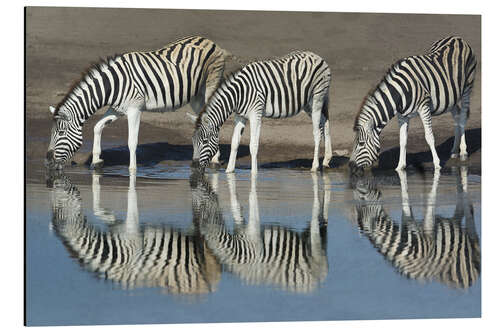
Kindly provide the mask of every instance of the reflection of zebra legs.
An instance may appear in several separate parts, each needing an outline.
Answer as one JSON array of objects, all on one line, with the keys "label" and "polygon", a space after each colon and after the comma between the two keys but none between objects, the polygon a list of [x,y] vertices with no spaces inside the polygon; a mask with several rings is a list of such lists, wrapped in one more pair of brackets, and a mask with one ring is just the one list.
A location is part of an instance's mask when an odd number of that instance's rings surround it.
[{"label": "reflection of zebra legs", "polygon": [[94,215],[104,222],[111,223],[115,223],[116,219],[114,213],[108,209],[101,207],[101,188],[100,181],[101,175],[94,173],[92,176],[92,183],[93,205],[93,209]]},{"label": "reflection of zebra legs", "polygon": [[313,202],[312,214],[310,226],[311,242],[311,246],[313,253],[313,257],[319,257],[320,255],[322,246],[321,241],[320,228],[328,223],[328,211],[330,200],[330,191],[325,188],[329,181],[329,177],[327,173],[323,173],[323,195],[320,200],[319,196],[318,175],[315,173],[311,173],[313,181],[313,193],[314,197]]},{"label": "reflection of zebra legs", "polygon": [[[205,238],[222,264],[227,265],[227,269],[249,283],[268,284],[277,285],[287,290],[307,292],[315,289],[326,276],[328,268],[326,256],[326,237],[324,233],[328,214],[329,194],[327,190],[320,198],[319,191],[318,176],[313,174],[313,189],[314,195],[311,220],[308,231],[298,232],[285,227],[277,226],[261,226],[257,190],[257,177],[252,175],[251,180],[248,204],[248,222],[245,223],[236,192],[236,183],[234,174],[227,174],[231,205],[231,209],[235,223],[234,232],[230,232],[224,225],[209,229],[205,229]],[[328,181],[328,177],[324,175],[325,185]]]},{"label": "reflection of zebra legs", "polygon": [[[127,212],[125,222],[120,228],[124,228],[125,231],[130,234],[139,233],[139,217],[137,201],[137,195],[135,187],[136,181],[136,174],[132,172],[129,178],[129,185],[127,195]],[[100,181],[101,175],[94,173],[92,177],[93,209],[94,215],[98,217],[102,221],[113,224],[118,222],[113,212],[108,209],[101,207],[101,188]]]},{"label": "reflection of zebra legs", "polygon": [[245,220],[241,211],[241,206],[238,200],[236,190],[236,182],[234,173],[227,174],[227,176],[233,218],[237,227],[245,230],[244,232],[248,239],[255,243],[255,248],[260,247],[259,240],[260,242],[260,217],[256,187],[256,174],[251,174],[251,189],[249,195],[249,216],[248,223],[245,227]]},{"label": "reflection of zebra legs", "polygon": [[[435,170],[433,178],[432,186],[427,199],[423,225],[424,231],[428,232],[433,230],[435,223],[435,210],[436,202],[437,190],[439,183],[440,174],[439,170]],[[414,220],[408,194],[407,174],[405,170],[397,170],[398,175],[400,179],[401,187],[402,207],[402,211],[403,221],[410,221]]]},{"label": "reflection of zebra legs", "polygon": [[[473,216],[474,212],[473,207],[469,199],[467,189],[467,183],[468,179],[467,176],[468,170],[467,166],[461,166],[458,171],[459,171],[459,176],[457,176],[457,204],[454,215],[455,220],[461,219],[465,215],[465,224],[466,230],[473,242],[477,244],[479,243]],[[452,170],[457,171],[454,167]]]}]

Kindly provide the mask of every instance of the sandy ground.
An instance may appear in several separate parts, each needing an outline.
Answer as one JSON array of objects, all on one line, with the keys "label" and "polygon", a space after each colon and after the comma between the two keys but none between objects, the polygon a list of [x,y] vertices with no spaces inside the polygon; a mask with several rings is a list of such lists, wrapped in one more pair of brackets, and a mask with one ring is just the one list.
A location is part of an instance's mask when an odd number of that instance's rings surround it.
[{"label": "sandy ground", "polygon": [[[476,170],[480,170],[481,134],[481,24],[479,16],[446,15],[424,15],[226,11],[162,10],[29,7],[26,12],[26,158],[38,168],[47,150],[51,122],[48,106],[57,104],[63,97],[71,84],[88,64],[106,56],[129,51],[155,49],[186,35],[200,34],[211,39],[241,59],[263,59],[283,55],[295,49],[308,49],[322,56],[330,65],[333,75],[330,102],[331,131],[334,150],[351,149],[353,137],[352,125],[363,97],[378,82],[391,64],[399,58],[424,52],[433,41],[448,35],[460,35],[468,41],[476,52],[479,62],[471,104],[471,116],[467,125],[467,138],[471,157],[469,163]],[[171,163],[190,160],[193,125],[185,114],[187,107],[178,112],[163,114],[143,113],[139,139],[138,163]],[[302,114],[296,117],[284,120],[264,120],[259,151],[259,162],[265,166],[310,166],[313,146],[311,121],[307,115]],[[127,125],[125,120],[120,120],[108,127],[103,134],[103,156],[107,164],[128,164],[127,137]],[[409,145],[409,163],[428,165],[431,159],[420,121],[416,119],[411,123]],[[453,123],[450,114],[432,119],[439,154],[446,162],[452,145]],[[399,151],[397,121],[393,120],[382,132],[383,153],[380,162],[381,167],[393,167]],[[93,136],[93,127],[103,113],[104,109],[84,125],[84,146],[74,158],[75,164],[88,162]],[[223,126],[221,134],[222,159],[228,159],[233,124],[231,120]],[[249,130],[245,130],[237,164],[249,165]],[[332,162],[337,165],[344,165],[346,158],[337,158]],[[237,64],[228,64],[228,72],[237,68]]]}]

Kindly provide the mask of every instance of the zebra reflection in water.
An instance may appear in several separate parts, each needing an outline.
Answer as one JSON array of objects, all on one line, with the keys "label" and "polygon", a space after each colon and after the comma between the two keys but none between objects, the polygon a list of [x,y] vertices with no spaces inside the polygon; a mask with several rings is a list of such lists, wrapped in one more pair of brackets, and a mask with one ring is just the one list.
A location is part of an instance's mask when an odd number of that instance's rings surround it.
[{"label": "zebra reflection in water", "polygon": [[372,179],[362,179],[357,181],[354,187],[354,197],[357,203],[354,209],[354,219],[363,235],[367,237],[373,245],[397,271],[408,278],[423,281],[434,280],[455,288],[466,289],[473,285],[480,275],[480,248],[479,241],[475,228],[473,214],[473,207],[468,198],[467,191],[467,168],[462,166],[457,174],[457,202],[453,216],[448,218],[435,214],[436,194],[439,181],[439,171],[434,174],[433,183],[426,204],[426,209],[423,222],[419,222],[415,220],[409,201],[406,172],[402,171],[398,172],[401,184],[402,202],[402,220],[400,224],[392,220],[390,216],[385,212],[381,202],[381,193],[374,184]]},{"label": "zebra reflection in water", "polygon": [[[249,212],[248,223],[245,223],[237,197],[234,174],[227,174],[230,196],[231,208],[234,221],[234,230],[230,231],[223,219],[215,193],[209,189],[208,184],[199,178],[202,183],[192,183],[193,189],[193,207],[197,207],[202,218],[200,225],[200,230],[208,246],[223,266],[225,271],[233,273],[246,283],[255,285],[260,284],[270,285],[292,292],[309,292],[317,288],[326,277],[328,270],[326,251],[328,207],[330,192],[323,189],[323,196],[319,196],[318,176],[312,173],[314,197],[311,221],[307,230],[300,232],[281,226],[260,226],[260,220],[257,193],[257,182],[255,174],[251,178],[251,189],[249,195]],[[323,182],[328,183],[327,174]]]},{"label": "zebra reflection in water", "polygon": [[193,233],[184,232],[166,225],[147,225],[139,224],[139,218],[135,185],[135,175],[131,173],[128,194],[127,214],[125,221],[118,220],[109,210],[101,208],[99,175],[93,175],[94,214],[107,223],[105,230],[88,222],[82,210],[82,202],[79,190],[73,185],[68,177],[63,175],[49,181],[47,186],[52,188],[52,227],[72,257],[76,259],[84,269],[95,273],[99,277],[119,284],[126,289],[132,289],[140,287],[158,287],[167,292],[175,294],[203,294],[215,291],[221,275],[221,268],[201,237],[195,225]]}]

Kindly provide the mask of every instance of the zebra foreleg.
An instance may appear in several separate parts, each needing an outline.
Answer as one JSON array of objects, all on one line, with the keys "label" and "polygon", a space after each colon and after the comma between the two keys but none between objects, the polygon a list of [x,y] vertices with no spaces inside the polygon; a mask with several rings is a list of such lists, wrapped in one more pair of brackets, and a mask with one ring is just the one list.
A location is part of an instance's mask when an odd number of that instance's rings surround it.
[{"label": "zebra foreleg", "polygon": [[128,110],[127,114],[128,122],[128,144],[130,156],[129,171],[132,175],[137,170],[136,155],[136,150],[138,142],[138,137],[140,121],[141,113],[139,109],[134,108]]},{"label": "zebra foreleg", "polygon": [[104,162],[100,157],[101,151],[101,138],[103,129],[110,124],[119,118],[122,115],[117,113],[112,109],[110,107],[103,116],[103,118],[95,125],[94,130],[93,156],[92,161],[90,168],[94,169],[102,167]]},{"label": "zebra foreleg", "polygon": [[437,152],[435,148],[435,144],[431,121],[431,113],[427,103],[425,103],[423,107],[420,108],[418,112],[420,116],[424,128],[425,136],[426,141],[430,148],[432,154],[434,167],[435,170],[439,170],[441,168],[440,164],[440,160],[438,156]]},{"label": "zebra foreleg", "polygon": [[231,145],[231,151],[229,160],[228,165],[226,169],[226,173],[233,173],[235,169],[235,164],[240,141],[246,124],[246,119],[237,115],[236,114],[235,122],[235,126],[233,132],[232,140]]},{"label": "zebra foreleg", "polygon": [[396,168],[396,171],[400,171],[405,169],[406,167],[406,152],[407,140],[409,124],[409,118],[401,116],[398,116],[399,127],[400,133],[400,149],[399,160],[398,164]]}]

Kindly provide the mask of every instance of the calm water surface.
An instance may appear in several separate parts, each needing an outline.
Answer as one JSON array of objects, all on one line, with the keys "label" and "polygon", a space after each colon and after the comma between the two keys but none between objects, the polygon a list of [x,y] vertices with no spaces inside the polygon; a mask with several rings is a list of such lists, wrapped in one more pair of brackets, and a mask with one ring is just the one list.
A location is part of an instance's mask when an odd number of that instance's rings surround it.
[{"label": "calm water surface", "polygon": [[313,174],[307,171],[283,169],[260,169],[257,177],[251,177],[249,170],[239,170],[233,175],[211,171],[204,177],[192,175],[189,166],[140,168],[136,177],[129,177],[125,167],[107,168],[100,176],[82,168],[70,168],[62,175],[47,177],[43,170],[28,177],[26,187],[26,309],[27,325],[128,324],[214,322],[469,317],[479,317],[481,313],[480,249],[481,215],[480,176],[469,174],[464,166],[442,175],[391,172],[381,175],[350,180],[346,174],[333,172]]}]

